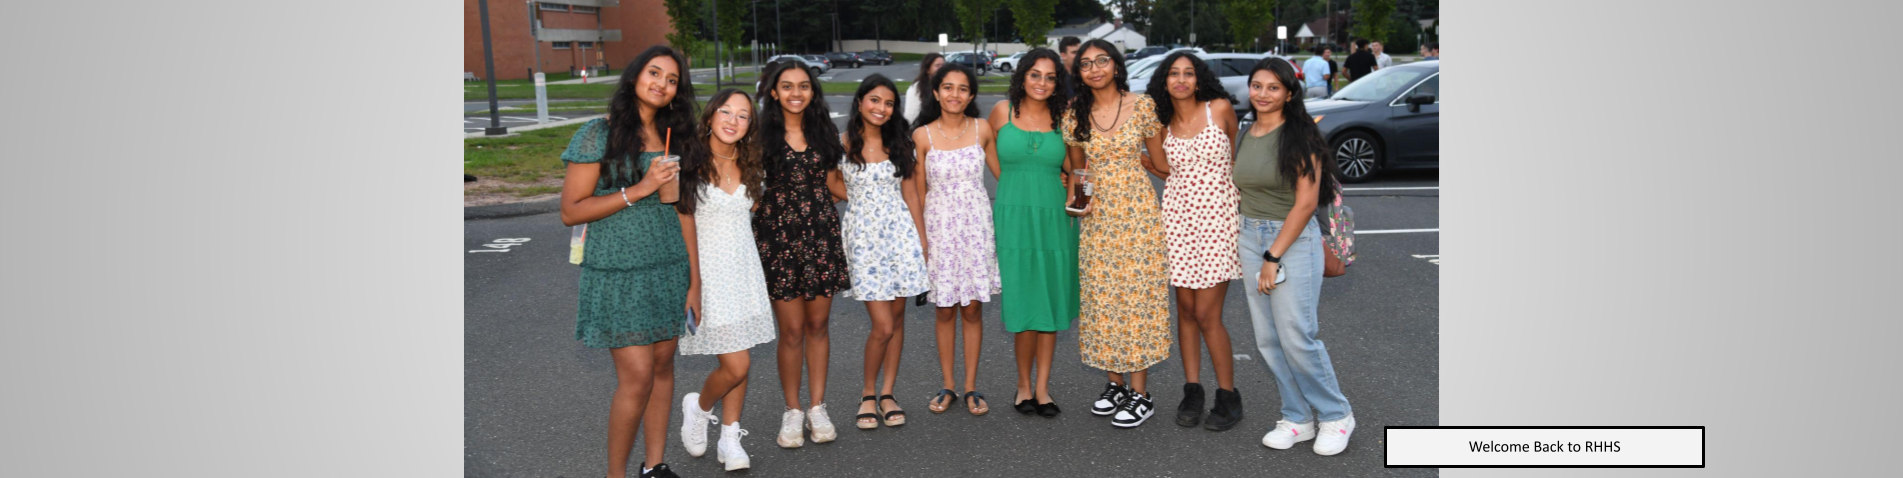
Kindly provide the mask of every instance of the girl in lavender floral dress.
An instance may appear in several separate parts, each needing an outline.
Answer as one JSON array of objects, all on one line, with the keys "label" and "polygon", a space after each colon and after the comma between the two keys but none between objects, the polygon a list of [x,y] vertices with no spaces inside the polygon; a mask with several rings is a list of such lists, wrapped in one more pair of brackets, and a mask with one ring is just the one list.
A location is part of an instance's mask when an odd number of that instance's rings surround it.
[{"label": "girl in lavender floral dress", "polygon": [[929,407],[934,413],[943,412],[951,404],[956,317],[962,317],[965,346],[965,404],[972,415],[983,415],[989,410],[983,394],[975,391],[977,363],[982,340],[981,306],[1001,290],[989,198],[981,182],[986,165],[996,155],[994,133],[978,121],[978,109],[973,102],[976,88],[975,75],[966,67],[948,63],[932,77],[929,99],[924,104],[913,136],[924,177],[919,183],[925,192],[926,245],[928,268],[932,289],[927,298],[938,307],[935,327],[944,387],[933,399]]}]

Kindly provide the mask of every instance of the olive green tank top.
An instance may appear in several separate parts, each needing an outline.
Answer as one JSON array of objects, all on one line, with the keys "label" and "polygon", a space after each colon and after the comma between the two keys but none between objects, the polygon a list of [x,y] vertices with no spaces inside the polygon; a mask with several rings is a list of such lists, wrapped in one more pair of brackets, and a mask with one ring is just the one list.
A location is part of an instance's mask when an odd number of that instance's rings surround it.
[{"label": "olive green tank top", "polygon": [[1236,150],[1238,156],[1232,175],[1241,196],[1240,214],[1249,218],[1275,220],[1285,220],[1295,201],[1295,192],[1292,185],[1279,176],[1276,159],[1280,126],[1261,137],[1252,136],[1246,130],[1240,133],[1241,138]]}]

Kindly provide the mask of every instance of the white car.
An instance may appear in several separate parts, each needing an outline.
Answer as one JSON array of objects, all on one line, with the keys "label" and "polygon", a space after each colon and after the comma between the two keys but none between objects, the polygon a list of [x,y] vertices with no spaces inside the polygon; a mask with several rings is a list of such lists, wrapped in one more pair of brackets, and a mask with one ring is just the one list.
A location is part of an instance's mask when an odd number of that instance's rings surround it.
[{"label": "white car", "polygon": [[779,61],[796,61],[807,66],[811,73],[815,76],[826,71],[828,66],[818,61],[808,58],[804,55],[792,55],[779,55],[769,58],[766,63],[771,63]]},{"label": "white car", "polygon": [[994,64],[999,70],[1008,73],[1014,71],[1020,59],[1026,55],[1026,52],[1019,52],[1008,57],[996,60]]}]

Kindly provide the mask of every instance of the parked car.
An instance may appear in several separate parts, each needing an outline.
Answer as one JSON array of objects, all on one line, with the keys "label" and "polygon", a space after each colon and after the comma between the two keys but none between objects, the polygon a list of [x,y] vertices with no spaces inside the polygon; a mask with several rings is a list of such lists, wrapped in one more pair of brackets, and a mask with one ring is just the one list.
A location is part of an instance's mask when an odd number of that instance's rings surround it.
[{"label": "parked car", "polygon": [[887,50],[868,50],[860,53],[860,58],[867,63],[877,63],[883,65],[892,65],[893,59]]},{"label": "parked car", "polygon": [[[1197,50],[1190,50],[1197,57],[1205,62],[1221,82],[1225,91],[1231,95],[1230,100],[1240,119],[1250,109],[1247,103],[1248,93],[1248,74],[1257,62],[1272,55],[1261,53],[1201,53]],[[1128,68],[1131,91],[1139,93],[1145,92],[1150,81],[1168,55],[1159,55],[1140,60],[1131,64]],[[1293,59],[1287,57],[1275,56],[1294,65]]]},{"label": "parked car", "polygon": [[996,60],[994,64],[1000,71],[1009,73],[1014,71],[1017,66],[1020,59],[1026,55],[1026,52],[1019,52],[1005,58]]},{"label": "parked car", "polygon": [[864,66],[864,62],[857,53],[845,52],[832,52],[825,54],[826,58],[836,65],[843,66],[850,66],[853,68],[859,68]]},{"label": "parked car", "polygon": [[802,57],[812,61],[822,64],[821,73],[828,71],[834,67],[834,63],[824,55],[802,55]]},{"label": "parked car", "polygon": [[1125,56],[1126,61],[1136,60],[1160,55],[1169,51],[1169,48],[1162,46],[1147,46]]},{"label": "parked car", "polygon": [[816,77],[827,69],[827,65],[819,61],[814,60],[805,55],[778,55],[768,59],[768,63],[783,61],[795,61],[805,65],[812,76]]},{"label": "parked car", "polygon": [[1328,142],[1342,172],[1342,182],[1361,182],[1386,169],[1438,168],[1438,61],[1421,61],[1380,69],[1340,89],[1332,96],[1307,100],[1305,105]]},{"label": "parked car", "polygon": [[989,71],[992,65],[990,59],[981,53],[969,52],[956,52],[948,54],[945,60],[948,63],[955,63],[962,64],[982,74]]}]

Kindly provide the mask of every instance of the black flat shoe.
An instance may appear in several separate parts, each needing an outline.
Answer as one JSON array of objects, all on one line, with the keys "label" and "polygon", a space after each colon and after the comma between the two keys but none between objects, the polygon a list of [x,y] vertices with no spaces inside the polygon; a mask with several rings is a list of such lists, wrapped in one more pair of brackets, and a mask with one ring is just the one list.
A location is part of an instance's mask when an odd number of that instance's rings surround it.
[{"label": "black flat shoe", "polygon": [[1053,418],[1060,414],[1061,411],[1054,401],[1050,403],[1036,404],[1035,407],[1038,414],[1047,418]]},{"label": "black flat shoe", "polygon": [[1015,410],[1022,414],[1030,415],[1037,412],[1038,410],[1034,399],[1025,399],[1018,402],[1014,405]]}]

